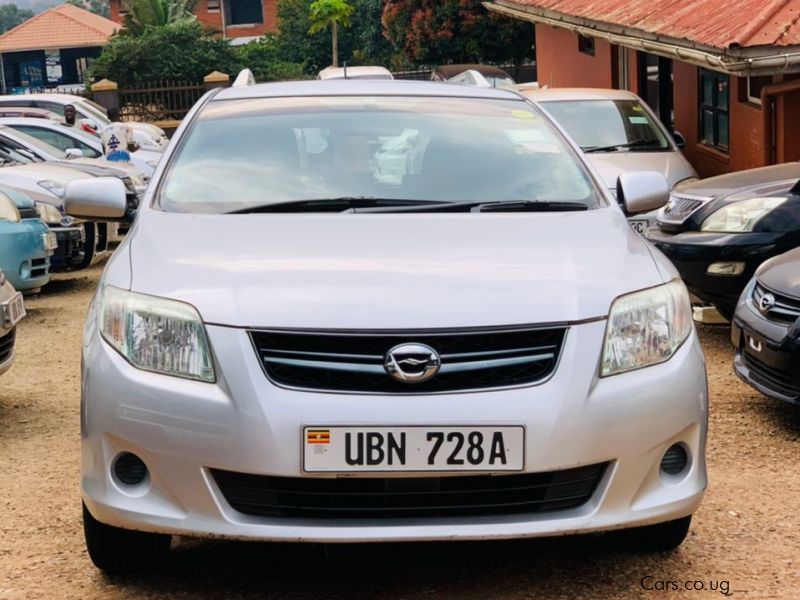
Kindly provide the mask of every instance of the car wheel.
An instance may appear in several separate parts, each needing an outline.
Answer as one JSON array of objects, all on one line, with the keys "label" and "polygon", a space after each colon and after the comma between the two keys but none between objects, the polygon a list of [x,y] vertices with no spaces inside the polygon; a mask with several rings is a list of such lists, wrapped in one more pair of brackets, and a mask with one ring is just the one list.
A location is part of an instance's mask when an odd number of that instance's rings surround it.
[{"label": "car wheel", "polygon": [[691,515],[683,518],[654,525],[631,529],[620,532],[623,537],[624,546],[632,551],[645,553],[666,552],[673,550],[680,546],[687,536],[692,519]]},{"label": "car wheel", "polygon": [[85,504],[83,504],[83,524],[86,547],[91,560],[97,568],[109,573],[126,573],[152,570],[163,564],[169,553],[172,536],[128,530],[104,524],[96,520],[90,513]]},{"label": "car wheel", "polygon": [[96,237],[96,227],[94,222],[86,222],[84,225],[85,237],[85,241],[83,245],[83,256],[81,262],[75,267],[79,270],[86,269],[91,265],[95,255]]}]

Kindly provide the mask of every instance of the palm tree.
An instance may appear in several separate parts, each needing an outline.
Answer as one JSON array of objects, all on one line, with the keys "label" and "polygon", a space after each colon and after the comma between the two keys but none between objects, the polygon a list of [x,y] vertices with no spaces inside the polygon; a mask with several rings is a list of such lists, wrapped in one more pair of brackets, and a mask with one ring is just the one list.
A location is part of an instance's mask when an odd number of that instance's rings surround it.
[{"label": "palm tree", "polygon": [[338,26],[349,27],[354,8],[345,0],[315,0],[309,7],[309,14],[311,22],[309,33],[316,34],[326,29],[330,26],[332,33],[332,65],[338,68]]},{"label": "palm tree", "polygon": [[147,26],[162,26],[186,19],[194,19],[194,10],[198,0],[122,0],[127,12],[124,18],[124,28],[133,35],[140,35]]}]

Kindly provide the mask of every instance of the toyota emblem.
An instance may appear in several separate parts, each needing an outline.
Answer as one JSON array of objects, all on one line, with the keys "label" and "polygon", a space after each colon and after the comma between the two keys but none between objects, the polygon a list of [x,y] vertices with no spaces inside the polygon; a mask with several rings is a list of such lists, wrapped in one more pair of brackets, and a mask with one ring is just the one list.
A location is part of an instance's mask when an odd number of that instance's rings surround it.
[{"label": "toyota emblem", "polygon": [[758,306],[762,313],[766,314],[775,306],[776,300],[774,296],[770,293],[765,293],[767,294],[762,295],[758,302]]},{"label": "toyota emblem", "polygon": [[394,347],[386,353],[384,363],[385,370],[396,381],[410,384],[426,382],[437,374],[441,366],[439,354],[432,348],[424,344],[406,343]]}]

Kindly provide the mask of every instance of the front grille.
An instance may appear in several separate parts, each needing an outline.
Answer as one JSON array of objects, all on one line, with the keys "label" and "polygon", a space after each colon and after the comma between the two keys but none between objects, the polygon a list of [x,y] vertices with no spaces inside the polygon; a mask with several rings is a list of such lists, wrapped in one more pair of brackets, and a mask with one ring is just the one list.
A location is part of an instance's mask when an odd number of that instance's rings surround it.
[{"label": "front grille", "polygon": [[10,356],[13,351],[14,347],[16,331],[13,328],[9,333],[2,337],[0,337],[0,364],[4,363]]},{"label": "front grille", "polygon": [[[251,331],[252,340],[269,378],[277,384],[298,388],[330,391],[372,393],[428,393],[503,387],[529,384],[546,379],[555,368],[566,332],[566,327],[526,328],[498,330],[435,331],[386,333],[374,332],[340,333],[335,332],[275,331]],[[389,350],[402,343],[426,344],[440,355],[441,368],[434,377],[424,382],[412,384],[395,381],[384,369],[385,356]]]},{"label": "front grille", "polygon": [[579,508],[591,498],[608,467],[608,463],[552,472],[498,476],[486,475],[447,477],[396,478],[291,478],[253,475],[217,470],[211,472],[222,494],[233,509],[243,514],[262,517],[334,519],[430,518],[542,513]]},{"label": "front grille", "polygon": [[697,210],[710,200],[710,198],[700,198],[696,197],[672,195],[669,201],[659,213],[658,220],[662,222],[676,224],[681,224]]},{"label": "front grille", "polygon": [[[800,299],[776,293],[766,288],[757,282],[753,291],[753,302],[766,317],[772,320],[784,323],[794,323],[800,316]],[[761,301],[766,294],[771,294],[774,299],[774,303],[771,308],[765,309],[761,307]]]},{"label": "front grille", "polygon": [[46,258],[40,258],[38,259],[32,259],[31,277],[34,278],[42,277],[47,275],[49,268],[49,260]]},{"label": "front grille", "polygon": [[800,398],[800,373],[791,374],[771,367],[746,352],[742,352],[741,355],[744,362],[749,370],[751,379],[767,388],[775,391],[784,396]]}]

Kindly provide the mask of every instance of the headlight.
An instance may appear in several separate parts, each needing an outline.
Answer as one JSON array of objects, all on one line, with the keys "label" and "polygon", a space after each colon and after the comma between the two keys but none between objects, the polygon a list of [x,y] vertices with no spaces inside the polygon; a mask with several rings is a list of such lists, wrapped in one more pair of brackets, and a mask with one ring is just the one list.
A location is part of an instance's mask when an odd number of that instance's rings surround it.
[{"label": "headlight", "polygon": [[771,197],[759,197],[730,204],[719,209],[706,218],[702,224],[701,231],[727,233],[751,232],[758,221],[771,211],[784,203],[787,198]]},{"label": "headlight", "polygon": [[47,190],[60,199],[63,199],[65,192],[65,184],[49,180],[38,181],[39,186]]},{"label": "headlight", "polygon": [[688,337],[692,329],[692,315],[688,292],[680,279],[669,283],[616,298],[612,305],[608,321],[601,364],[601,376],[608,376],[664,362],[670,358]]},{"label": "headlight", "polygon": [[17,223],[20,221],[20,213],[15,203],[7,196],[0,193],[0,220],[4,220]]},{"label": "headlight", "polygon": [[101,292],[98,309],[101,333],[104,339],[135,367],[147,371],[207,382],[215,382],[215,371],[204,326],[196,309],[190,305],[180,302],[126,291],[107,285]]},{"label": "headlight", "polygon": [[58,209],[52,205],[44,202],[36,202],[36,208],[40,219],[49,225],[60,225],[62,222],[62,215]]}]

